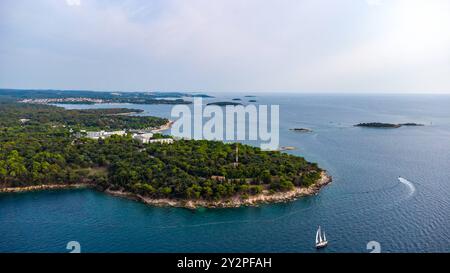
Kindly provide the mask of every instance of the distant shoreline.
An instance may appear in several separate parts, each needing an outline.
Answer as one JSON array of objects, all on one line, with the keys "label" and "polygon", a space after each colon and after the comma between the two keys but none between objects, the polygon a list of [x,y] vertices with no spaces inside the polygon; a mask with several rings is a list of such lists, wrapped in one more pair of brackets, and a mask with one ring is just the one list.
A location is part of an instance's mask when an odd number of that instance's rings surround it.
[{"label": "distant shoreline", "polygon": [[139,111],[135,110],[137,111],[123,112],[125,113],[110,114],[113,116],[128,116],[141,113],[144,111]]},{"label": "distant shoreline", "polygon": [[12,187],[0,188],[0,193],[15,193],[30,192],[37,191],[54,190],[73,189],[90,188],[94,188],[95,186],[94,184],[86,183],[78,183],[74,184],[52,184],[38,185],[32,186],[16,187]]}]

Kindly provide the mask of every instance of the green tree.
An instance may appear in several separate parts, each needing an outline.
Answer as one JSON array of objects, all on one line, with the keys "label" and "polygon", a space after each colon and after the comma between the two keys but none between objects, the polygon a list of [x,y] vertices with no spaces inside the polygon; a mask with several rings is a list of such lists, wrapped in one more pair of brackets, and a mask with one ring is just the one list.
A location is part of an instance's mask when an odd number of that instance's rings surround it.
[{"label": "green tree", "polygon": [[13,150],[9,155],[6,162],[8,173],[11,176],[15,178],[21,177],[25,175],[27,171],[24,162],[24,158],[20,156],[17,150]]}]

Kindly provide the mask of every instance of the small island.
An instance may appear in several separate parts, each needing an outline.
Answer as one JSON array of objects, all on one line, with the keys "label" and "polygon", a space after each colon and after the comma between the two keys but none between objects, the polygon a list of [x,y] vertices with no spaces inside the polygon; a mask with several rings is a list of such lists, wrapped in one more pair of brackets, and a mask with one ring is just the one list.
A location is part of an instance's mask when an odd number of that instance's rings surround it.
[{"label": "small island", "polygon": [[291,128],[290,130],[292,131],[306,133],[313,132],[313,130],[308,128]]},{"label": "small island", "polygon": [[373,122],[369,123],[361,123],[354,125],[357,127],[379,128],[399,128],[403,126],[424,126],[423,124],[413,123],[406,123],[398,124],[386,123],[376,122]]},{"label": "small island", "polygon": [[231,100],[236,101],[241,101],[241,99],[239,98],[234,98]]},{"label": "small island", "polygon": [[229,102],[223,101],[225,102],[213,102],[206,104],[209,105],[224,106],[235,106],[242,105],[242,103],[234,102]]},{"label": "small island", "polygon": [[[119,115],[134,110],[126,109],[68,110],[54,106],[39,104],[26,104],[0,100],[0,193],[10,193],[41,190],[75,189],[83,187],[87,187],[117,196],[140,201],[150,205],[190,208],[207,207],[212,208],[225,207],[253,206],[263,203],[283,202],[302,196],[315,194],[324,186],[331,182],[331,177],[315,163],[308,162],[304,158],[277,151],[265,151],[248,145],[227,143],[217,141],[176,139],[162,135],[158,132],[169,127],[172,123],[166,119],[156,117]],[[283,147],[288,151],[292,147]]]},{"label": "small island", "polygon": [[248,101],[254,103],[258,101],[253,99],[252,99]]},{"label": "small island", "polygon": [[193,95],[189,95],[189,97],[198,98],[213,98],[215,97],[210,95],[204,94],[191,94]]}]

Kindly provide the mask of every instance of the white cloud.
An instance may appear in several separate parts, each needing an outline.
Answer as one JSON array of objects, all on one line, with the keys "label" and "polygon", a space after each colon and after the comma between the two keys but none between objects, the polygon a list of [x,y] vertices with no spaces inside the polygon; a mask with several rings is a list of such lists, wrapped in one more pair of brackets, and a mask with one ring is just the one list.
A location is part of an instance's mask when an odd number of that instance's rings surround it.
[{"label": "white cloud", "polygon": [[365,0],[368,5],[371,6],[378,6],[382,5],[382,0]]},{"label": "white cloud", "polygon": [[[391,0],[361,0],[356,6],[354,0],[331,1],[327,0],[245,0],[189,0],[132,0],[122,1],[94,0],[82,2],[78,0],[44,0],[39,4],[31,5],[27,0],[14,0],[13,12],[0,16],[1,22],[8,26],[1,34],[12,41],[0,45],[0,56],[9,60],[0,64],[0,80],[10,86],[18,86],[25,78],[34,89],[39,81],[42,87],[125,90],[198,90],[311,91],[398,92],[450,90],[450,28],[450,2],[446,0]],[[35,53],[25,60],[20,51],[33,48]],[[64,2],[71,6],[84,5],[76,12],[64,7]],[[17,53],[5,54],[15,50],[11,45],[17,45]],[[26,71],[20,67],[34,67]],[[33,41],[24,45],[23,40]],[[59,77],[52,77],[55,72]]]},{"label": "white cloud", "polygon": [[67,5],[72,6],[80,6],[81,4],[81,0],[65,0]]}]

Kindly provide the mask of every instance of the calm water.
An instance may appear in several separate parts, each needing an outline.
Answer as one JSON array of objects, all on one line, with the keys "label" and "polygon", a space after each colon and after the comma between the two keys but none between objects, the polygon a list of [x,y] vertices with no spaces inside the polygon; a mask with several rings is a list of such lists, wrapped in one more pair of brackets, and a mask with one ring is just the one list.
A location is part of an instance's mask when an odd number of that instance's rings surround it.
[{"label": "calm water", "polygon": [[[282,95],[278,96],[261,96],[256,98],[260,104],[279,104],[281,117],[280,145],[297,147],[293,154],[305,156],[308,160],[317,162],[333,176],[334,182],[322,190],[318,196],[304,198],[291,203],[266,205],[255,208],[189,210],[170,208],[156,208],[89,190],[56,191],[0,195],[0,252],[66,252],[66,243],[73,240],[80,242],[83,252],[315,252],[314,237],[318,224],[325,228],[330,244],[323,252],[368,252],[365,247],[369,241],[377,240],[384,252],[450,252],[450,96],[338,96]],[[372,121],[425,123],[427,127],[410,127],[384,130],[352,127],[355,123]],[[146,114],[170,117],[170,105],[120,105],[124,107],[144,109]],[[307,127],[313,129],[313,133],[305,134],[288,131],[294,127]],[[397,176],[405,177],[410,183],[399,183]],[[93,106],[72,105],[68,108],[84,108]]]}]

